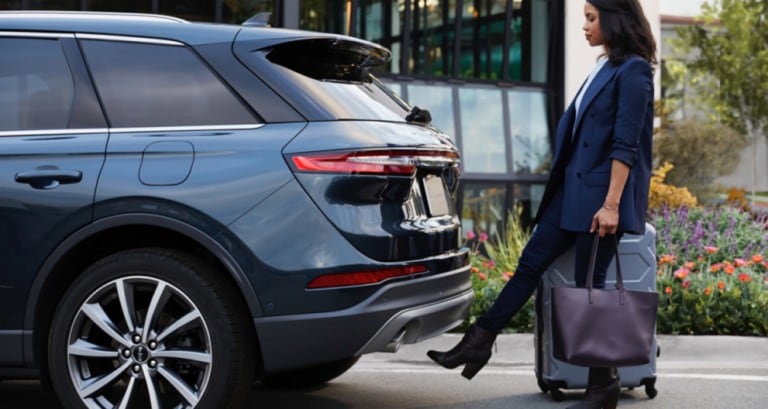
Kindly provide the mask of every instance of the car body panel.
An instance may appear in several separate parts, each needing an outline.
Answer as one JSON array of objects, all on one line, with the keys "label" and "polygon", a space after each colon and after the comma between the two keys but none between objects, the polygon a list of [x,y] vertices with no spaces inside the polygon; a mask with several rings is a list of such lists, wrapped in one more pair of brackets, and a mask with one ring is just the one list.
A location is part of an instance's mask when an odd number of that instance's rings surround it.
[{"label": "car body panel", "polygon": [[[461,247],[459,221],[453,204],[458,181],[458,153],[450,138],[426,124],[407,122],[408,107],[361,70],[350,77],[325,81],[297,68],[290,52],[318,44],[342,61],[385,61],[390,52],[375,44],[344,36],[288,30],[191,23],[160,16],[101,13],[0,13],[0,38],[42,38],[59,43],[72,72],[73,89],[72,110],[66,129],[33,129],[0,133],[0,187],[4,193],[0,213],[0,258],[5,262],[0,277],[0,375],[25,377],[48,363],[45,352],[50,322],[66,288],[91,264],[118,251],[154,246],[199,256],[238,287],[257,335],[261,374],[295,369],[395,348],[401,342],[416,342],[443,332],[461,322],[472,300],[467,248]],[[111,56],[130,43],[184,48],[231,94],[233,106],[247,110],[243,121],[207,124],[166,123],[162,126],[129,126],[131,109],[120,112],[107,100],[124,94],[107,88],[121,83],[101,74],[109,70]],[[299,171],[292,156],[337,151],[394,151],[417,157],[419,152],[446,156],[438,164],[418,162],[412,175],[338,173]],[[369,283],[309,289],[311,280],[325,275],[377,271],[416,266],[412,273]],[[420,194],[429,179],[444,189],[445,203],[433,216],[428,199]],[[143,232],[158,233],[157,237],[135,240]],[[347,94],[344,104],[334,103]],[[177,106],[168,105],[169,115]]]}]

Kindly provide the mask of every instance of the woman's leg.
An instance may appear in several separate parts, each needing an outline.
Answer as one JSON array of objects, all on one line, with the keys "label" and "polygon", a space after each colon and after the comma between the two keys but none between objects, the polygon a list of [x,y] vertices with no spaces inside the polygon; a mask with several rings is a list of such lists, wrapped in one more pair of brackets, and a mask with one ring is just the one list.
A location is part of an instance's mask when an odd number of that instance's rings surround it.
[{"label": "woman's leg", "polygon": [[[600,409],[607,408],[611,409],[616,407],[620,391],[620,381],[615,368],[604,368],[590,367],[589,372],[588,383],[585,398],[578,404],[567,409]],[[614,257],[614,243],[621,239],[622,234],[615,236],[603,236],[599,241],[593,283],[593,288],[604,288],[608,269]],[[586,233],[580,233],[576,239],[575,280],[578,287],[585,287],[592,248],[594,241],[594,235]]]},{"label": "woman's leg", "polygon": [[546,270],[557,258],[568,250],[574,243],[577,233],[566,231],[544,219],[539,224],[524,249],[519,260],[515,273],[504,287],[491,308],[482,316],[478,318],[477,324],[486,330],[496,333],[501,332],[508,324],[511,318],[522,308],[538,286],[540,278]]},{"label": "woman's leg", "polygon": [[491,349],[497,335],[508,324],[511,317],[519,311],[535,290],[541,276],[551,263],[571,246],[575,237],[574,233],[562,230],[550,221],[542,220],[526,245],[520,258],[516,272],[506,285],[489,311],[481,317],[469,328],[460,342],[450,350],[445,352],[431,350],[426,354],[438,364],[447,368],[454,368],[460,365],[465,365],[462,375],[470,379],[487,363],[491,355]]},{"label": "woman's leg", "polygon": [[[577,287],[585,287],[592,247],[594,240],[594,235],[590,233],[577,233],[575,241],[575,258],[574,262],[575,282]],[[601,238],[600,237],[593,282],[593,288],[604,288],[607,274],[607,270],[614,257],[614,246],[612,242],[620,240],[622,234],[618,232],[617,236],[607,235]]]}]

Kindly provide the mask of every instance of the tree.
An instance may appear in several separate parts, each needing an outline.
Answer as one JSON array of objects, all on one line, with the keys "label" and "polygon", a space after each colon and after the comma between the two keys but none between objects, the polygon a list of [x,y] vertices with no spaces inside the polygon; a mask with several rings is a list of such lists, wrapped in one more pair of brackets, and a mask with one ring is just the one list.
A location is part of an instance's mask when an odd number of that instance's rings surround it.
[{"label": "tree", "polygon": [[[703,4],[701,20],[704,24],[681,27],[676,31],[679,37],[676,45],[692,56],[686,66],[694,76],[693,84],[703,90],[700,94],[720,120],[732,128],[747,135],[753,145],[763,136],[768,136],[768,0],[714,0]],[[752,193],[754,198],[757,157],[753,148]]]}]

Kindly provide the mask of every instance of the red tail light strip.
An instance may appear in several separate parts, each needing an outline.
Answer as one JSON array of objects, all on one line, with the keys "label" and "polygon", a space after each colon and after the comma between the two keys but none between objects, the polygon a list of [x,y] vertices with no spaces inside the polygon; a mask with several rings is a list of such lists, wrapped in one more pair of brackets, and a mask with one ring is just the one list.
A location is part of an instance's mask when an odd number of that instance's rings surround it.
[{"label": "red tail light strip", "polygon": [[374,151],[300,154],[291,157],[296,170],[302,172],[321,172],[355,174],[412,175],[419,164],[434,165],[458,162],[458,156],[455,152],[430,150],[421,151],[415,150],[388,150],[386,151]]},{"label": "red tail light strip", "polygon": [[415,266],[408,266],[368,271],[344,273],[337,273],[318,276],[311,280],[307,286],[308,289],[314,289],[363,285],[378,283],[387,279],[426,272],[427,268],[424,266],[417,265]]}]

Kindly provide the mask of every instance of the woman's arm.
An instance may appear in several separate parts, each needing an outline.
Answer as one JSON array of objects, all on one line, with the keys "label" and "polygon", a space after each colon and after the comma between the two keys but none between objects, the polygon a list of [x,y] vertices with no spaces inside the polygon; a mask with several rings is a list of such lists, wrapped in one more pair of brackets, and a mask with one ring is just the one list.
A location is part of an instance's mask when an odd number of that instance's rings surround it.
[{"label": "woman's arm", "polygon": [[621,197],[631,168],[620,160],[612,159],[611,172],[609,188],[603,205],[593,217],[590,232],[593,233],[597,229],[600,236],[602,237],[606,234],[615,234],[617,230],[619,219],[619,206]]}]

